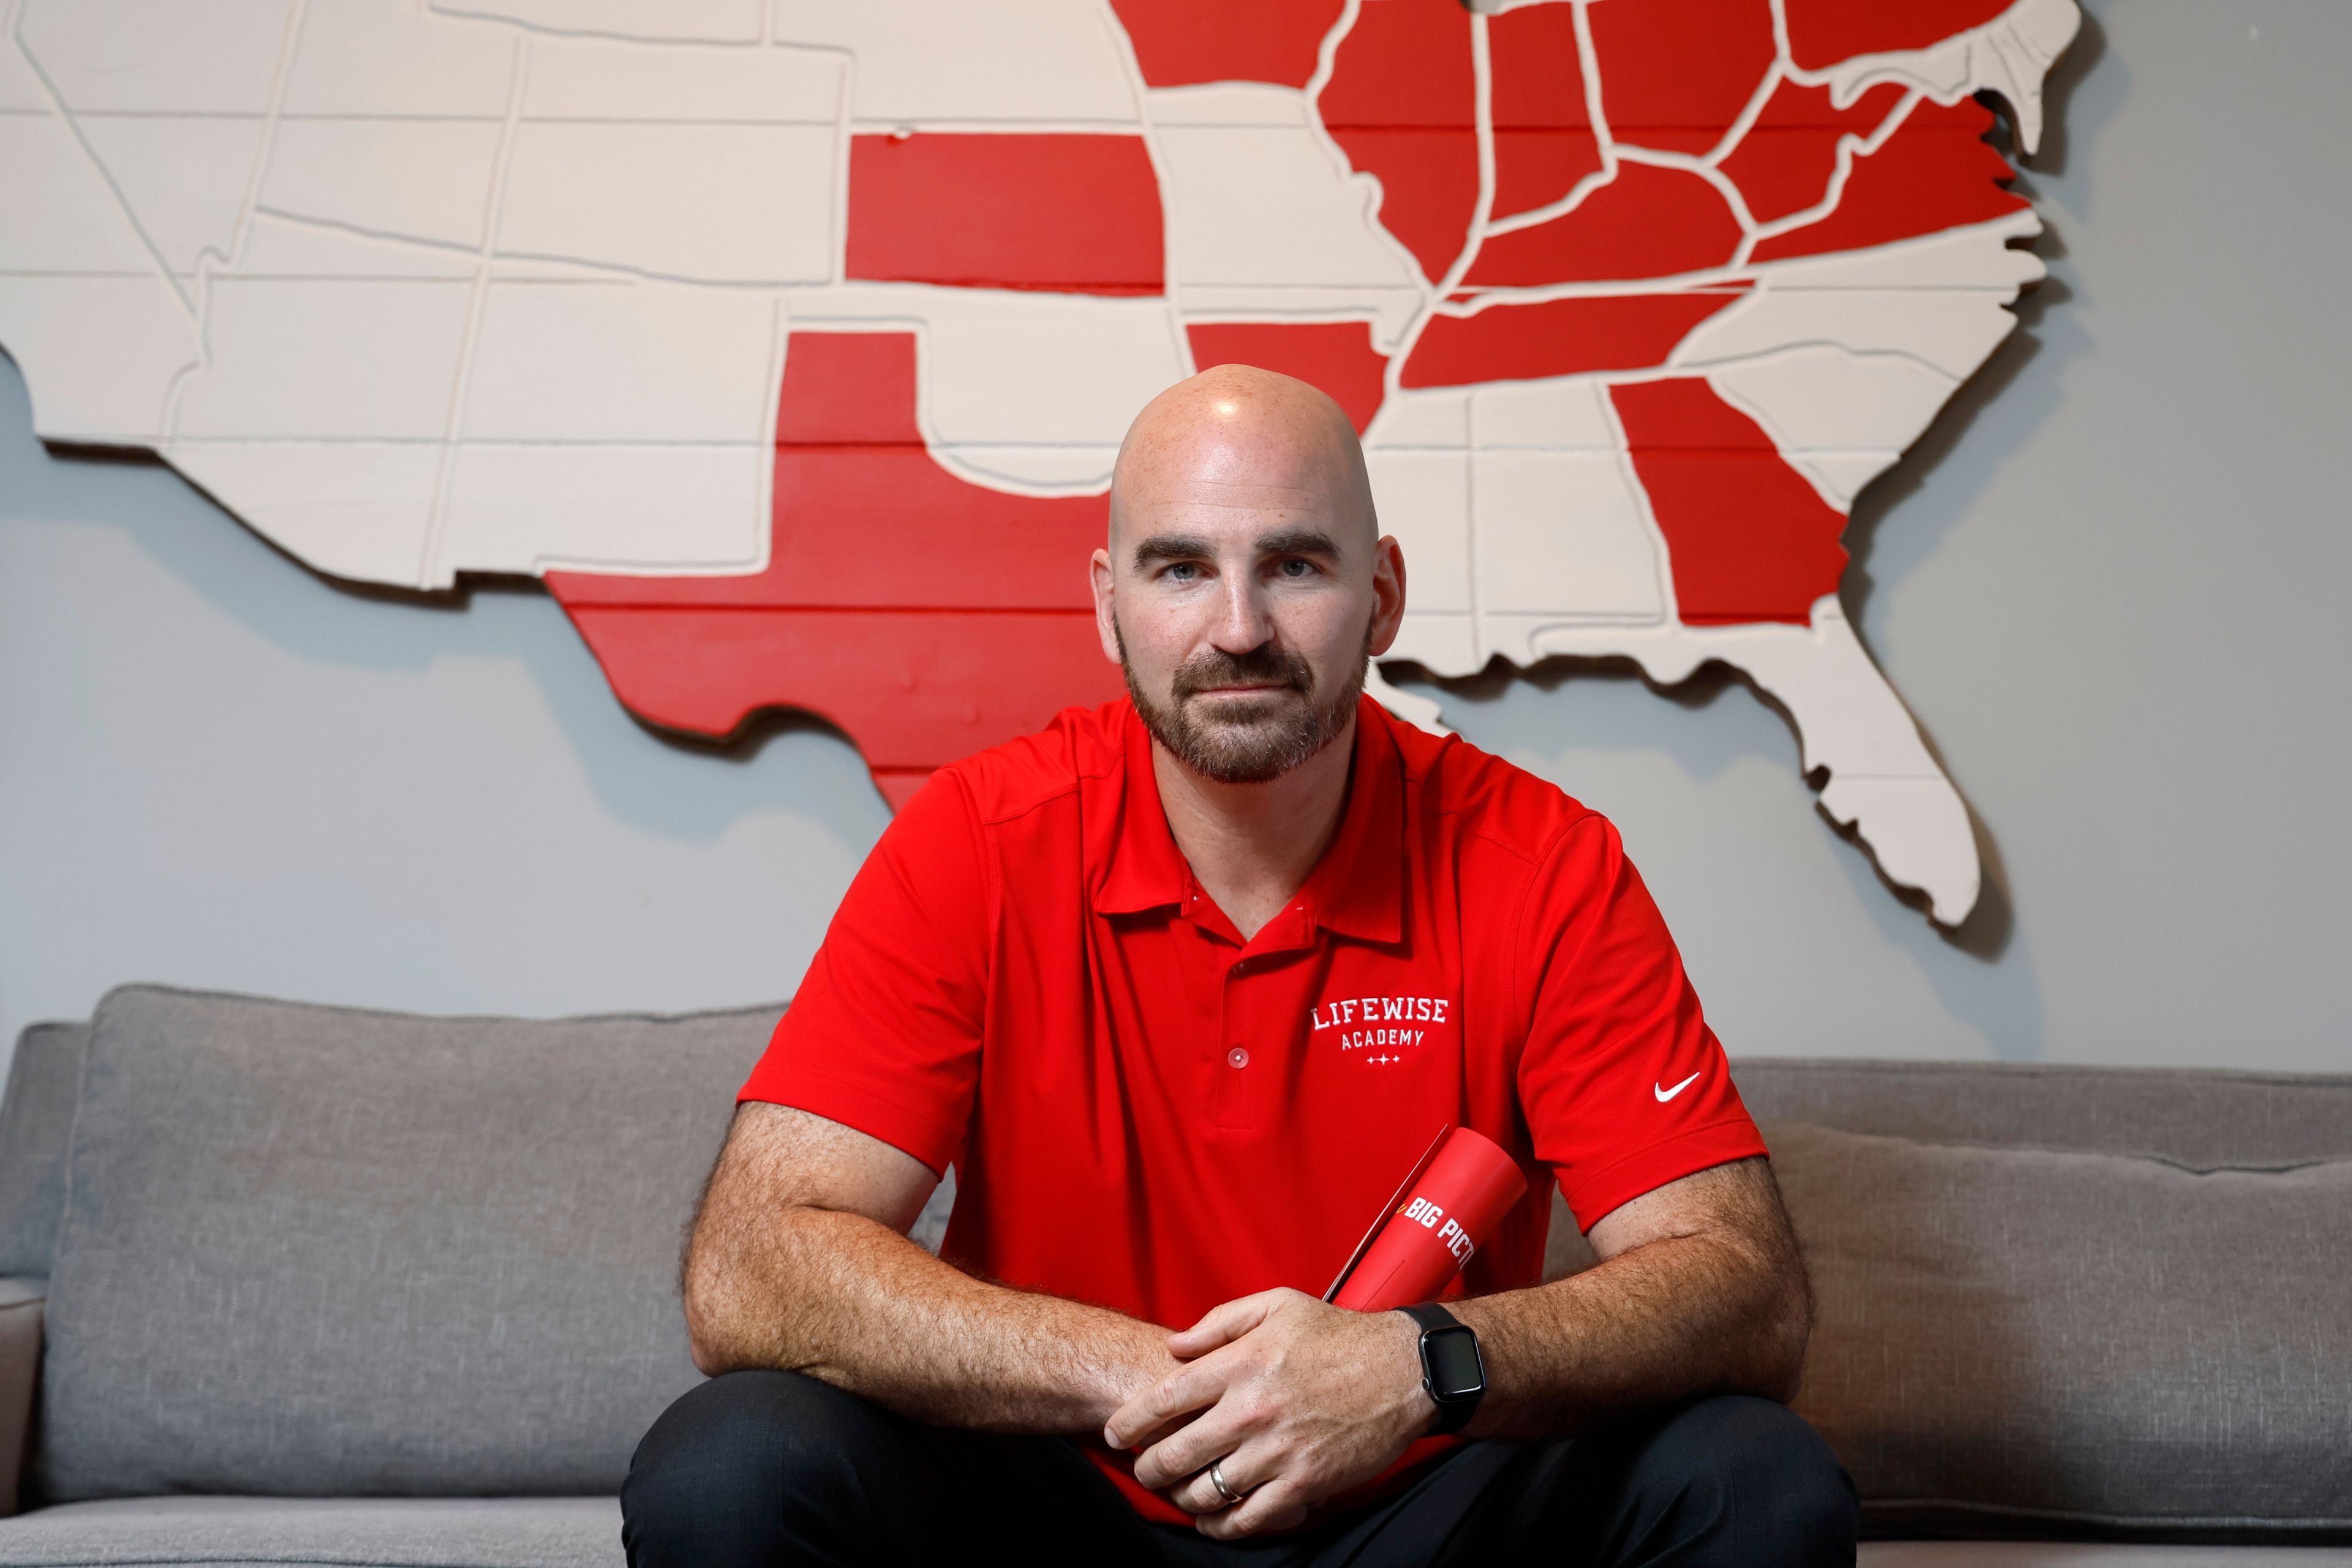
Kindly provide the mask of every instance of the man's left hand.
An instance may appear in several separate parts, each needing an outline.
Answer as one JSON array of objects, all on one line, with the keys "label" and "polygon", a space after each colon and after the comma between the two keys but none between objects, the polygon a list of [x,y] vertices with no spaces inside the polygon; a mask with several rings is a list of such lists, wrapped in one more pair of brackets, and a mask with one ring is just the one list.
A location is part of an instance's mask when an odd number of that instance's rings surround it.
[{"label": "man's left hand", "polygon": [[[1142,1450],[1134,1469],[1138,1481],[1198,1515],[1202,1533],[1226,1540],[1299,1524],[1312,1505],[1380,1474],[1429,1426],[1435,1408],[1422,1388],[1417,1327],[1395,1312],[1359,1312],[1332,1307],[1299,1291],[1282,1288],[1224,1303],[1167,1342],[1170,1352],[1184,1363],[1113,1413],[1103,1436],[1114,1449],[1146,1440],[1192,1411],[1202,1413]],[[1228,1504],[1205,1472],[1213,1460],[1240,1502]]]}]

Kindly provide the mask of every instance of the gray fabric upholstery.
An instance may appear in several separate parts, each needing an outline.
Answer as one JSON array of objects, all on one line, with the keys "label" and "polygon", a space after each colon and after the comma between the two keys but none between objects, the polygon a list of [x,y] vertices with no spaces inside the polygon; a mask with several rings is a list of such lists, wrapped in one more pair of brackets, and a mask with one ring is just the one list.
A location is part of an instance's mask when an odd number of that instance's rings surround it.
[{"label": "gray fabric upholstery", "polygon": [[[2283,1168],[2323,1158],[2352,1158],[2352,1076],[1968,1062],[1922,1062],[1835,1058],[1737,1058],[1731,1062],[1735,1081],[1752,1115],[1760,1121],[1803,1121],[1857,1132],[1939,1142],[2060,1148],[2152,1155],[2194,1168]],[[1556,1192],[1544,1278],[1556,1279],[1591,1267],[1594,1258]]]},{"label": "gray fabric upholstery", "polygon": [[402,1016],[138,987],[113,992],[97,1010],[69,1160],[67,1205],[51,1283],[37,1478],[49,1500],[173,1492],[422,1496],[616,1492],[635,1440],[667,1402],[694,1382],[675,1284],[679,1244],[699,1179],[725,1131],[735,1089],[764,1046],[776,1009],[680,1018],[616,1017],[542,1022]]},{"label": "gray fabric upholstery", "polygon": [[[338,1568],[357,1564],[405,1568],[621,1568],[618,1506],[609,1499],[414,1500],[345,1502],[236,1498],[155,1498],[67,1505],[0,1523],[0,1568],[86,1568],[119,1564]],[[2235,1548],[2019,1542],[1885,1542],[1864,1543],[1859,1568],[2352,1568],[2352,1549]]]},{"label": "gray fabric upholstery", "polygon": [[76,1108],[89,1025],[51,1023],[33,1025],[20,1035],[9,1069],[5,1101],[0,1101],[0,1277],[43,1277],[48,1273],[63,1201],[66,1152]]},{"label": "gray fabric upholstery", "polygon": [[2040,1542],[1876,1542],[1864,1543],[1859,1553],[1859,1568],[2352,1568],[2352,1548],[2086,1543]]},{"label": "gray fabric upholstery", "polygon": [[1785,1122],[1764,1127],[1820,1301],[1799,1409],[1824,1434],[1853,1476],[1874,1531],[1896,1535],[1955,1528],[1975,1534],[2070,1532],[2068,1527],[2352,1537],[2352,1162],[2326,1162],[2286,1172],[2196,1172],[2136,1156],[1919,1143]]},{"label": "gray fabric upholstery", "polygon": [[0,1279],[0,1518],[15,1514],[19,1507],[19,1492],[37,1389],[42,1341],[45,1280]]},{"label": "gray fabric upholstery", "polygon": [[2352,1158],[2352,1075],[2301,1075],[2227,1071],[2034,1065],[1748,1058],[1733,1061],[1734,1080],[1756,1119],[1810,1122],[1853,1131],[1928,1141],[2036,1146],[2154,1155],[2195,1168],[2281,1168],[2319,1159]]},{"label": "gray fabric upholstery", "polygon": [[304,1565],[395,1565],[412,1568],[622,1568],[619,1506],[612,1498],[544,1498],[334,1501],[235,1497],[157,1497],[59,1506],[0,1523],[0,1566],[19,1568],[106,1564]]}]

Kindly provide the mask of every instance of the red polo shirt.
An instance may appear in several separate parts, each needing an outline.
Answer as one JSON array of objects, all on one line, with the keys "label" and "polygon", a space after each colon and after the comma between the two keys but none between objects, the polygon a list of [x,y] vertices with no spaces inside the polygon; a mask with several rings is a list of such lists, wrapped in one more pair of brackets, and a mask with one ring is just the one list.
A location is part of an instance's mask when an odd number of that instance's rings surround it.
[{"label": "red polo shirt", "polygon": [[[1553,1176],[1584,1228],[1632,1198],[1704,1167],[1764,1152],[1662,920],[1609,823],[1539,779],[1463,742],[1403,725],[1367,698],[1360,706],[1348,802],[1334,841],[1291,904],[1247,942],[1199,885],[1166,826],[1145,729],[1128,700],[1064,711],[1047,730],[941,770],[898,815],[853,882],[797,996],[741,1097],[796,1106],[865,1131],[959,1179],[942,1256],[973,1273],[1184,1328],[1219,1302],[1279,1285],[1321,1295],[1412,1162],[1448,1121],[1472,1126],[1517,1156],[1530,1176],[1528,1194],[1469,1263],[1462,1282],[1473,1295],[1530,1285],[1540,1276]],[[1188,1517],[1133,1484],[1117,1456],[1098,1456],[1142,1511],[1171,1521]]]}]

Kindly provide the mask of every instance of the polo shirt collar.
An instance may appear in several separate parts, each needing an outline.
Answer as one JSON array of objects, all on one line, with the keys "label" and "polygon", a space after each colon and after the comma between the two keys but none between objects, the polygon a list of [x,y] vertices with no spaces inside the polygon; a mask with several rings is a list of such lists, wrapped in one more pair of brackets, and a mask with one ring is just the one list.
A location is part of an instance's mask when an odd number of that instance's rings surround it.
[{"label": "polo shirt collar", "polygon": [[[1349,796],[1338,831],[1297,896],[1307,919],[1336,933],[1370,942],[1392,942],[1401,938],[1404,858],[1402,761],[1390,729],[1392,720],[1371,698],[1360,700]],[[1110,858],[1094,900],[1101,913],[1125,914],[1185,904],[1196,885],[1189,866],[1172,839],[1160,798],[1149,732],[1130,703],[1127,708],[1120,821],[1110,843]]]}]

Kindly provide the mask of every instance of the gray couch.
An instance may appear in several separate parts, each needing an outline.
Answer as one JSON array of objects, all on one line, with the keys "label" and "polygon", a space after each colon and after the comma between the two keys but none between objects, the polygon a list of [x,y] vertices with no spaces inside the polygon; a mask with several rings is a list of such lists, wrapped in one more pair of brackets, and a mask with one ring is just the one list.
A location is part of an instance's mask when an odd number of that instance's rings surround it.
[{"label": "gray couch", "polygon": [[[696,1188],[776,1011],[567,1020],[428,1019],[131,986],[107,996],[89,1024],[37,1026],[18,1045],[0,1122],[0,1478],[22,1477],[24,1512],[0,1521],[0,1564],[432,1564],[523,1568],[619,1563],[617,1489],[635,1437],[694,1379],[676,1299],[676,1252]],[[1822,1312],[1801,1406],[1832,1440],[1866,1499],[1870,1567],[2352,1564],[2352,1078],[1748,1059],[1737,1077],[1767,1131],[1812,1266]],[[1565,1226],[1554,1268],[1586,1260]]]}]

